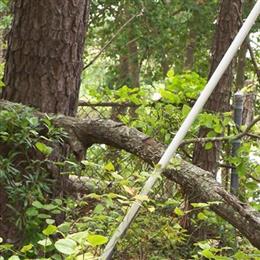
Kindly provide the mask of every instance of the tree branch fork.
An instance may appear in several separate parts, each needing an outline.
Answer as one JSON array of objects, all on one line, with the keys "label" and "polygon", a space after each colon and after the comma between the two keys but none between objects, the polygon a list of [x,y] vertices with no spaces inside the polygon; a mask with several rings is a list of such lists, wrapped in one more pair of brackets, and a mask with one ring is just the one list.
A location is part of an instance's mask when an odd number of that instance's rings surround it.
[{"label": "tree branch fork", "polygon": [[[248,205],[239,201],[236,197],[228,192],[213,178],[213,174],[202,169],[182,159],[179,167],[170,166],[163,172],[164,176],[180,185],[190,201],[194,201],[194,197],[197,202],[219,202],[210,206],[211,210],[234,226],[243,235],[256,247],[260,249],[260,213],[255,210]],[[97,119],[83,119],[64,116],[58,116],[53,119],[54,124],[63,128],[69,134],[69,142],[73,150],[77,152],[83,151],[94,144],[105,144],[119,149],[123,149],[128,152],[142,159],[147,163],[153,166],[158,162],[166,147],[154,139],[146,135],[134,128],[131,128],[121,123],[115,122],[111,120]],[[0,100],[0,110],[15,105],[15,104],[4,100]],[[45,114],[40,113],[36,113],[40,117]]]}]

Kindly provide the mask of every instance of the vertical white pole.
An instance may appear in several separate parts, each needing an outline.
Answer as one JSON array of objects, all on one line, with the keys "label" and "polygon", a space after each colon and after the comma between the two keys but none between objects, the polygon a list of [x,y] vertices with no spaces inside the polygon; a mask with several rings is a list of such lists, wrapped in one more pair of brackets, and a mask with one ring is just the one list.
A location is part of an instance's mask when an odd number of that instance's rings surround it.
[{"label": "vertical white pole", "polygon": [[[235,55],[240,46],[244,41],[255,22],[260,13],[260,0],[258,0],[242,27],[236,36],[228,50],[202,92],[188,115],[172,141],[166,150],[159,162],[158,165],[146,182],[140,194],[141,195],[148,195],[156,181],[169,162],[172,157],[181,143],[186,134],[197,116],[200,112],[219,81]],[[104,260],[110,259],[111,255],[112,257],[113,250],[117,242],[121,237],[127,229],[131,223],[138,212],[141,205],[141,201],[136,201],[132,205],[127,214],[114,233],[107,245],[100,259]]]}]

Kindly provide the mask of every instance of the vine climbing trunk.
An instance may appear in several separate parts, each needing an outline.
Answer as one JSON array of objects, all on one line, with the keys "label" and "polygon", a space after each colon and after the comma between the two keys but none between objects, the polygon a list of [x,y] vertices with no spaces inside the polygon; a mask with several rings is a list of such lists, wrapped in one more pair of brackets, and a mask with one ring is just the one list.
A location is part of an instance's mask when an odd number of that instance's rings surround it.
[{"label": "vine climbing trunk", "polygon": [[[242,0],[222,0],[221,4],[220,9],[213,47],[213,54],[209,77],[210,78],[219,63],[227,50],[238,31],[240,23],[240,19],[242,4]],[[232,83],[233,76],[232,69],[232,62],[221,79],[218,84],[205,106],[206,111],[214,113],[230,111],[230,102]],[[218,157],[218,152],[220,147],[219,143],[215,142],[211,150],[205,150],[203,144],[199,143],[195,144],[193,159],[193,163],[204,169],[212,172],[216,174],[217,169]],[[202,126],[199,131],[199,137],[205,137],[210,130]]]},{"label": "vine climbing trunk", "polygon": [[60,113],[73,116],[76,112],[80,83],[80,76],[83,66],[82,59],[89,7],[90,0],[65,0],[61,1],[45,0],[40,1],[28,0],[16,0],[14,3],[14,18],[11,31],[9,32],[4,81],[6,86],[3,91],[2,98],[12,101],[21,103],[39,108],[42,112]]}]

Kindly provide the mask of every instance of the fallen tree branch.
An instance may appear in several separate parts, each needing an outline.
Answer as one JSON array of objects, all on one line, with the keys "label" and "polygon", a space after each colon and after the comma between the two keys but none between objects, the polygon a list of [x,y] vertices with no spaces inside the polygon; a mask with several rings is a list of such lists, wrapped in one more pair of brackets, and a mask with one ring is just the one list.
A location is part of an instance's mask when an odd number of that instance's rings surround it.
[{"label": "fallen tree branch", "polygon": [[[172,166],[163,173],[166,177],[180,185],[190,201],[211,202],[220,202],[209,206],[213,211],[239,230],[255,247],[260,248],[260,213],[256,211],[246,204],[241,202],[234,196],[228,192],[212,177],[212,173],[206,171],[188,162],[181,160],[180,164],[177,169]],[[88,148],[93,144],[105,144],[119,149],[123,149],[137,156],[153,166],[158,162],[165,149],[165,146],[134,128],[130,128],[121,123],[115,122],[111,120],[93,119],[83,119],[60,116],[54,119],[54,123],[59,126],[64,128],[68,133],[73,143],[77,140],[84,148]],[[6,107],[15,105],[13,103],[0,100],[0,110]],[[40,112],[38,115],[41,116]]]}]

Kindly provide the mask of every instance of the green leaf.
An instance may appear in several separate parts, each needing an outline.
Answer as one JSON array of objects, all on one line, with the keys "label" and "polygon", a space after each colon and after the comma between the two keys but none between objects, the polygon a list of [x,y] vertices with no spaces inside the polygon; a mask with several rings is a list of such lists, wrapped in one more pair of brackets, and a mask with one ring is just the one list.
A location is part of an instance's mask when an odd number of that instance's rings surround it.
[{"label": "green leaf", "polygon": [[42,213],[38,215],[38,218],[45,219],[51,218],[51,216],[47,214]]},{"label": "green leaf", "polygon": [[54,200],[57,205],[61,206],[62,204],[62,200],[60,199],[56,199]]},{"label": "green leaf", "polygon": [[20,260],[20,257],[16,255],[14,255],[10,257],[9,256],[8,260]]},{"label": "green leaf", "polygon": [[206,248],[208,249],[205,249],[201,252],[200,253],[201,255],[209,259],[213,258],[214,260],[215,256],[210,250],[210,248]]},{"label": "green leaf", "polygon": [[99,214],[103,212],[105,208],[102,204],[97,204],[93,212],[97,214]]},{"label": "green leaf", "polygon": [[209,218],[203,213],[201,211],[199,214],[198,212],[197,218],[200,220],[205,220]]},{"label": "green leaf", "polygon": [[50,211],[57,208],[57,206],[52,204],[45,204],[47,205],[43,205],[43,208],[48,211]]},{"label": "green leaf", "polygon": [[46,223],[49,225],[51,225],[55,223],[55,220],[53,219],[46,219]]},{"label": "green leaf", "polygon": [[53,225],[48,225],[48,227],[42,231],[42,232],[44,235],[49,236],[56,233],[57,231],[57,227]]},{"label": "green leaf", "polygon": [[76,260],[92,260],[97,259],[90,253],[85,253],[81,255],[78,255],[76,258]]},{"label": "green leaf", "polygon": [[179,99],[181,98],[177,97],[179,96],[169,91],[161,89],[160,92],[161,96],[167,100],[168,100],[172,103],[177,104],[179,104],[181,100]]},{"label": "green leaf", "polygon": [[53,149],[53,148],[50,147],[41,142],[37,142],[35,145],[35,146],[42,154],[46,155],[50,155],[52,153]]},{"label": "green leaf", "polygon": [[35,201],[31,204],[38,209],[42,209],[43,208],[43,204],[42,203],[38,201]]},{"label": "green leaf", "polygon": [[75,242],[82,243],[84,240],[85,242],[89,233],[88,231],[81,231],[83,232],[79,232],[69,235],[68,238],[73,239]]},{"label": "green leaf", "polygon": [[36,243],[44,247],[47,247],[52,245],[52,240],[51,242],[50,238],[47,237],[46,239],[40,240]]},{"label": "green leaf", "polygon": [[210,205],[207,203],[191,203],[191,205],[195,208],[202,208],[207,207]]},{"label": "green leaf", "polygon": [[77,244],[74,240],[70,239],[66,238],[68,239],[61,239],[56,242],[55,245],[54,245],[57,250],[62,253],[66,255],[70,255],[74,253],[77,246]]},{"label": "green leaf", "polygon": [[28,208],[26,211],[26,215],[31,217],[36,216],[39,214],[38,210],[36,208],[32,207]]},{"label": "green leaf", "polygon": [[19,260],[21,259],[17,256],[12,256],[7,259],[9,260]]},{"label": "green leaf", "polygon": [[174,213],[178,216],[184,216],[185,215],[184,211],[177,207],[176,207],[174,211]]},{"label": "green leaf", "polygon": [[211,142],[207,142],[204,146],[205,150],[209,150],[213,148],[213,143]]},{"label": "green leaf", "polygon": [[240,251],[239,251],[234,255],[235,259],[240,260],[250,260],[251,258],[251,257],[246,255],[244,252]]},{"label": "green leaf", "polygon": [[19,250],[23,253],[25,253],[29,251],[33,248],[33,245],[32,244],[28,244],[28,245],[23,246],[21,250]]},{"label": "green leaf", "polygon": [[107,237],[100,235],[88,235],[87,237],[87,241],[94,247],[105,244],[106,242],[107,244],[108,239]]},{"label": "green leaf", "polygon": [[183,117],[186,117],[190,111],[191,109],[188,105],[184,104],[182,109],[182,113]]},{"label": "green leaf", "polygon": [[104,166],[105,170],[110,171],[115,171],[115,169],[114,165],[110,162],[108,163]]},{"label": "green leaf", "polygon": [[66,234],[67,233],[69,232],[71,225],[71,223],[67,222],[66,222],[62,223],[62,224],[58,226],[59,231],[60,231]]},{"label": "green leaf", "polygon": [[167,77],[169,78],[173,78],[174,76],[174,71],[175,70],[171,69],[167,72]]}]

